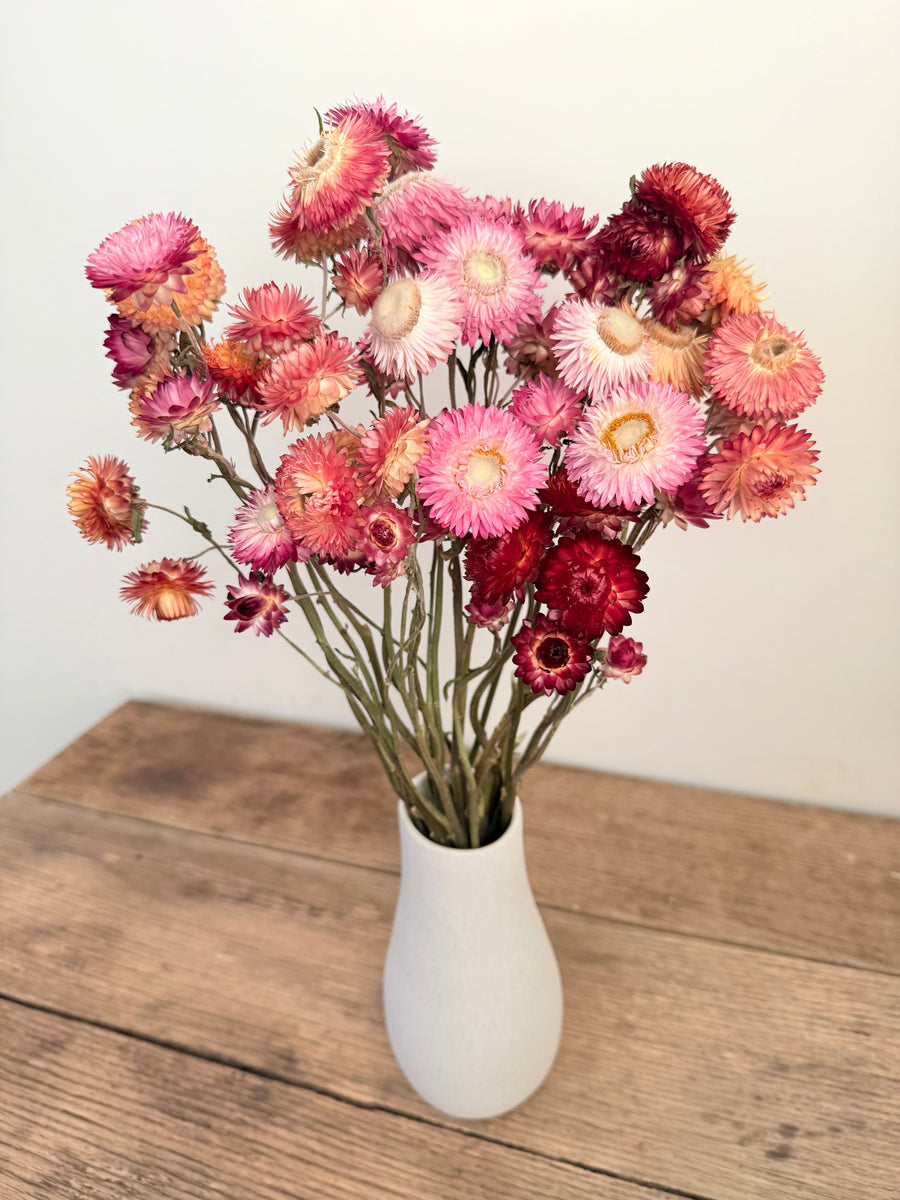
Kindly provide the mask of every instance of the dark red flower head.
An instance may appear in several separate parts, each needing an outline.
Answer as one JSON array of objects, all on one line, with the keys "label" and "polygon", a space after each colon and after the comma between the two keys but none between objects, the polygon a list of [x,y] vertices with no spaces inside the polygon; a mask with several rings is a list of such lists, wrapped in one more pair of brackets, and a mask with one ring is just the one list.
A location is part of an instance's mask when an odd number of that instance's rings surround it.
[{"label": "dark red flower head", "polygon": [[560,623],[566,630],[588,639],[600,637],[603,633],[618,634],[631,620],[631,613],[643,611],[643,600],[649,589],[647,574],[638,567],[639,557],[631,548],[616,539],[608,540],[599,533],[589,532],[561,540],[546,558],[536,592],[536,599],[558,614]]},{"label": "dark red flower head", "polygon": [[698,260],[709,259],[724,242],[735,218],[728,193],[714,178],[685,163],[655,164],[645,170],[634,188],[635,199],[668,219],[683,235],[685,248]]}]

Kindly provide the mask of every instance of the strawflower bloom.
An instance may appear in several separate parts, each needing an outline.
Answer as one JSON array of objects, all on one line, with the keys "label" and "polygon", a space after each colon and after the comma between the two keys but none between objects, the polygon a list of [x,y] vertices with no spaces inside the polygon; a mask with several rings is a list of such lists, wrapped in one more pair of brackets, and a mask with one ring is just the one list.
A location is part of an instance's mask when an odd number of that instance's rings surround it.
[{"label": "strawflower bloom", "polygon": [[174,445],[198,434],[209,432],[212,427],[212,414],[219,406],[212,378],[201,379],[194,374],[166,378],[147,394],[135,394],[129,406],[132,416],[132,423],[138,430],[141,437],[150,441],[162,441],[171,434]]},{"label": "strawflower bloom", "polygon": [[355,245],[366,235],[365,217],[356,214],[320,232],[309,227],[302,210],[296,211],[286,199],[272,215],[269,226],[270,239],[274,249],[282,257],[302,263],[318,263],[322,256],[335,255]]},{"label": "strawflower bloom", "polygon": [[390,168],[391,152],[380,129],[364,115],[351,113],[325,132],[301,154],[289,172],[292,182],[286,199],[293,215],[301,217],[305,227],[318,234],[325,234],[332,228],[362,215],[386,182]]},{"label": "strawflower bloom", "polygon": [[724,242],[735,218],[728,193],[714,178],[685,163],[656,164],[645,170],[635,185],[634,194],[637,200],[667,217],[682,232],[684,249],[690,249],[696,259],[708,259]]},{"label": "strawflower bloom", "polygon": [[461,341],[471,346],[480,339],[486,343],[492,335],[499,341],[505,341],[514,336],[520,325],[541,319],[541,303],[537,290],[543,285],[535,263],[526,255],[524,237],[520,231],[505,221],[494,221],[480,216],[470,216],[427,242],[420,252],[421,262],[448,283],[463,303],[464,311]]},{"label": "strawflower bloom", "polygon": [[333,288],[346,307],[353,308],[361,315],[367,315],[382,289],[383,283],[383,268],[381,262],[373,255],[357,248],[350,248],[336,260],[332,281]]},{"label": "strawflower bloom", "polygon": [[658,322],[673,328],[679,323],[689,324],[709,309],[711,295],[707,277],[702,267],[689,261],[677,264],[649,287],[646,296],[651,312]]},{"label": "strawflower bloom", "polygon": [[532,380],[543,375],[556,379],[558,373],[556,362],[551,346],[550,337],[558,310],[557,306],[552,306],[540,320],[520,325],[515,334],[505,344],[507,355],[504,365],[507,372],[524,381]]},{"label": "strawflower bloom", "polygon": [[653,348],[639,320],[630,310],[622,307],[609,307],[583,301],[568,301],[559,307],[551,335],[551,343],[557,360],[560,377],[577,392],[587,392],[595,399],[620,385],[629,384],[649,377],[653,366]]},{"label": "strawflower bloom", "polygon": [[410,480],[427,447],[429,421],[411,407],[389,409],[383,417],[375,419],[371,427],[364,432],[354,457],[358,468],[359,478],[365,494],[373,499],[387,500],[399,496]]},{"label": "strawflower bloom", "polygon": [[468,213],[472,203],[463,189],[429,170],[404,175],[385,187],[374,205],[375,236],[373,240],[383,256],[387,269],[392,272],[399,268],[413,273],[419,269],[416,256],[427,239],[447,230]]},{"label": "strawflower bloom", "polygon": [[446,282],[427,272],[415,279],[403,277],[387,285],[374,303],[370,323],[362,340],[378,371],[411,383],[419,374],[430,375],[439,361],[446,361],[460,335],[460,324],[463,314],[462,306]]},{"label": "strawflower bloom", "polygon": [[179,329],[178,320],[172,307],[173,299],[184,321],[194,327],[211,317],[225,291],[225,275],[216,257],[215,251],[203,237],[198,236],[191,244],[190,274],[183,276],[184,289],[168,299],[157,297],[147,306],[139,304],[136,296],[125,297],[118,304],[118,313],[152,333],[173,334]]},{"label": "strawflower bloom", "polygon": [[543,271],[552,274],[570,270],[579,258],[586,253],[590,244],[590,235],[599,218],[595,215],[585,220],[583,207],[566,209],[561,203],[541,199],[530,201],[526,210],[517,205],[513,215],[515,224],[522,230],[527,251]]},{"label": "strawflower bloom", "polygon": [[256,386],[260,401],[260,410],[265,412],[264,423],[268,424],[277,417],[281,418],[285,434],[293,429],[301,430],[304,426],[315,421],[329,408],[337,404],[354,390],[363,377],[354,348],[350,340],[331,330],[310,341],[299,344],[274,360],[261,375]]},{"label": "strawflower bloom", "polygon": [[415,538],[412,520],[408,512],[389,502],[377,502],[360,508],[359,513],[361,526],[359,548],[370,565],[370,572],[375,574],[377,582],[382,586],[396,576],[397,570],[404,561]]},{"label": "strawflower bloom", "polygon": [[288,595],[282,587],[269,580],[261,581],[240,576],[237,583],[228,585],[227,592],[225,621],[236,621],[234,630],[237,634],[252,628],[256,636],[270,637],[277,627],[287,621],[287,607]]},{"label": "strawflower bloom", "polygon": [[550,509],[559,533],[578,531],[599,531],[609,538],[618,536],[629,513],[627,509],[617,506],[596,507],[578,493],[575,482],[570,479],[564,466],[552,472],[545,486],[539,492],[540,501]]},{"label": "strawflower bloom", "polygon": [[725,513],[730,520],[739,513],[743,521],[758,522],[761,518],[782,515],[798,501],[805,499],[805,488],[814,484],[819,468],[814,465],[818,457],[811,435],[795,426],[782,426],[773,420],[725,441],[717,451],[709,455],[700,486],[703,494],[716,513]]},{"label": "strawflower bloom", "polygon": [[703,492],[701,486],[704,474],[709,462],[709,456],[704,453],[699,457],[691,476],[672,493],[657,492],[657,510],[664,526],[674,522],[679,528],[686,530],[690,527],[708,528],[710,520],[719,520],[722,514],[715,512],[710,502]]},{"label": "strawflower bloom", "polygon": [[710,301],[715,323],[732,313],[748,314],[759,311],[762,301],[767,298],[766,283],[756,283],[753,278],[753,268],[743,260],[738,260],[736,256],[717,254],[706,263],[703,268],[710,293]]},{"label": "strawflower bloom", "polygon": [[86,273],[92,286],[110,291],[109,298],[114,304],[131,297],[138,308],[146,310],[153,303],[170,304],[174,294],[185,292],[184,276],[190,273],[195,251],[191,245],[200,233],[195,224],[183,215],[170,212],[164,215],[159,213],[143,216],[129,223],[101,243],[87,258]]},{"label": "strawflower bloom", "polygon": [[512,599],[522,600],[525,585],[536,581],[543,560],[551,543],[550,521],[546,514],[538,511],[532,513],[514,530],[495,538],[472,538],[467,542],[465,552],[465,577],[473,583],[473,594],[489,603],[507,602]]},{"label": "strawflower bloom", "polygon": [[143,329],[117,313],[109,316],[108,331],[103,343],[107,348],[106,356],[113,361],[113,378],[117,387],[130,391],[140,380],[152,377],[157,381],[169,373],[169,359],[173,342],[171,335],[156,335]]},{"label": "strawflower bloom", "polygon": [[626,202],[620,213],[613,215],[597,234],[595,246],[610,266],[627,279],[644,282],[659,279],[674,266],[684,250],[682,236],[665,217],[633,200]]},{"label": "strawflower bloom", "polygon": [[470,404],[455,410],[443,410],[431,424],[428,450],[418,464],[418,493],[437,522],[457,536],[494,537],[514,529],[538,506],[537,490],[547,479],[539,445],[530,430],[507,410]]},{"label": "strawflower bloom", "polygon": [[81,535],[90,543],[104,542],[107,548],[121,551],[124,545],[136,542],[135,533],[141,534],[146,527],[139,491],[125,461],[109,456],[101,458],[90,456],[80,471],[73,472],[67,491],[69,511]]},{"label": "strawflower bloom", "polygon": [[514,675],[522,680],[537,694],[564,694],[575,689],[589,672],[593,655],[590,640],[564,629],[544,615],[538,615],[534,621],[523,621],[520,629],[511,639],[516,649],[513,658],[515,665]]},{"label": "strawflower bloom", "polygon": [[272,282],[257,288],[245,288],[241,294],[242,303],[227,306],[229,313],[235,320],[225,330],[229,338],[245,342],[250,350],[270,356],[277,355],[315,337],[321,331],[321,323],[314,311],[314,302],[290,284],[282,288]]},{"label": "strawflower bloom", "polygon": [[672,491],[690,476],[697,458],[705,450],[704,419],[700,411],[687,395],[675,391],[668,385],[648,381],[619,389],[604,399],[588,406],[567,450],[566,463],[569,476],[576,484],[581,495],[596,505],[620,504],[632,509],[653,500],[655,489]]},{"label": "strawflower bloom", "polygon": [[250,493],[235,515],[235,521],[229,531],[229,545],[236,560],[268,575],[298,558],[298,548],[278,508],[275,487],[271,484],[264,488]]},{"label": "strawflower bloom", "polygon": [[356,99],[352,102],[334,107],[325,114],[325,120],[332,125],[338,125],[351,115],[361,116],[380,131],[387,141],[392,155],[392,177],[400,176],[412,171],[429,171],[434,165],[436,157],[432,148],[436,143],[419,122],[419,118],[411,119],[407,113],[399,111],[396,103],[388,104],[382,95],[373,102],[367,102]]},{"label": "strawflower bloom", "polygon": [[606,633],[619,635],[625,625],[630,624],[632,613],[643,611],[643,600],[649,589],[647,574],[638,566],[639,558],[635,551],[618,540],[607,540],[601,533],[585,532],[559,541],[545,560],[535,595],[538,601],[559,615],[560,624],[566,629],[589,640]]},{"label": "strawflower bloom", "polygon": [[646,665],[647,659],[643,651],[643,645],[632,638],[621,635],[611,637],[603,657],[602,670],[605,677],[620,679],[627,684],[637,675],[641,673]]},{"label": "strawflower bloom", "polygon": [[356,475],[348,460],[347,450],[331,434],[323,436],[312,436],[296,442],[282,458],[276,473],[275,485],[278,507],[290,532],[303,548],[319,555],[345,556],[356,546],[360,530],[359,505],[361,494]]},{"label": "strawflower bloom", "polygon": [[489,600],[476,588],[472,588],[470,602],[463,607],[469,623],[479,628],[485,628],[493,632],[498,632],[509,623],[511,613],[515,605],[515,601]]},{"label": "strawflower bloom", "polygon": [[163,558],[148,563],[125,576],[120,594],[122,599],[130,603],[134,614],[162,621],[171,621],[196,615],[200,608],[195,597],[211,595],[214,586],[205,578],[205,568],[193,562],[182,559]]},{"label": "strawflower bloom", "polygon": [[229,399],[248,407],[256,408],[260,405],[256,387],[260,374],[270,361],[247,347],[246,343],[225,338],[218,342],[210,341],[201,344],[202,353],[210,376],[217,386],[217,391],[222,398]]},{"label": "strawflower bloom", "polygon": [[600,305],[615,306],[629,286],[599,249],[596,236],[592,237],[590,251],[574,263],[570,270],[566,272],[566,278],[573,290],[583,299]]},{"label": "strawflower bloom", "polygon": [[686,393],[698,399],[703,397],[706,387],[704,364],[708,335],[698,333],[695,327],[688,325],[679,325],[673,329],[651,318],[644,318],[643,323],[645,331],[655,347],[654,362],[651,377],[656,382],[668,384],[677,391]]},{"label": "strawflower bloom", "polygon": [[790,331],[769,313],[732,314],[717,327],[710,340],[705,361],[707,382],[716,399],[738,414],[755,418],[778,417],[791,419],[815,401],[821,389],[824,377],[819,360],[807,347],[801,335]]},{"label": "strawflower bloom", "polygon": [[536,379],[513,391],[509,410],[532,430],[543,443],[551,447],[560,446],[562,437],[572,432],[582,415],[582,410],[579,395],[560,380],[541,375]]}]

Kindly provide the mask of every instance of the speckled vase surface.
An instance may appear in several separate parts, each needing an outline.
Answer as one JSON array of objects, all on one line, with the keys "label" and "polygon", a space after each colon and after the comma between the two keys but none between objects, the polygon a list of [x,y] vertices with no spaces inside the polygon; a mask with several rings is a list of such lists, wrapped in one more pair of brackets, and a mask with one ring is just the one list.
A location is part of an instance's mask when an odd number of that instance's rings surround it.
[{"label": "speckled vase surface", "polygon": [[563,1010],[562,984],[557,960],[529,884],[524,853],[522,808],[517,799],[510,825],[499,840],[476,850],[448,848],[433,843],[416,829],[402,801],[398,806],[401,852],[401,884],[384,973],[384,1008],[388,1036],[398,1063],[411,1086],[433,1107],[461,1119],[486,1119],[516,1107],[537,1089],[550,1071],[560,1042]]}]

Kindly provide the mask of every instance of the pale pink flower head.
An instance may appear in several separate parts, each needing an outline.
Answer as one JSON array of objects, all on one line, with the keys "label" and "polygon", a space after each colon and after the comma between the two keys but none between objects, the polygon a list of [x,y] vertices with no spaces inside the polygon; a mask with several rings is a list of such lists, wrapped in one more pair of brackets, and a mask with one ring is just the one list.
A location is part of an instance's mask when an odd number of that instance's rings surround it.
[{"label": "pale pink flower head", "polygon": [[245,288],[241,294],[242,303],[227,306],[229,313],[235,320],[225,331],[229,338],[245,342],[250,350],[272,357],[314,338],[321,330],[321,322],[314,312],[314,302],[290,284],[282,288],[272,282],[257,288]]},{"label": "pale pink flower head", "polygon": [[393,407],[384,416],[376,419],[363,435],[355,456],[360,480],[365,494],[375,500],[389,500],[399,496],[410,480],[427,446],[429,421],[411,407]]},{"label": "pale pink flower head", "polygon": [[605,677],[620,679],[626,684],[630,683],[631,679],[642,672],[647,662],[642,643],[623,635],[614,635],[610,639],[603,657],[602,671]]},{"label": "pale pink flower head", "polygon": [[271,484],[264,488],[250,493],[235,515],[235,523],[229,528],[229,542],[233,556],[237,561],[269,576],[288,563],[298,560],[298,548],[278,508],[275,487]]},{"label": "pale pink flower head", "polygon": [[429,375],[438,363],[446,360],[460,335],[460,324],[463,313],[462,305],[446,282],[426,271],[416,278],[402,277],[389,284],[381,293],[373,305],[370,322],[362,342],[380,372],[411,383],[418,374]]},{"label": "pale pink flower head", "polygon": [[256,636],[270,637],[277,627],[286,622],[288,596],[283,587],[268,580],[261,581],[240,576],[237,583],[228,585],[225,620],[236,622],[234,630],[237,634],[252,628]]},{"label": "pale pink flower head", "polygon": [[707,382],[716,399],[741,416],[762,419],[769,417],[792,418],[814,402],[820,392],[824,378],[819,360],[807,347],[801,335],[790,331],[769,313],[756,312],[747,314],[735,313],[725,318],[712,335],[706,352],[705,367]]},{"label": "pale pink flower head", "polygon": [[199,235],[199,230],[193,222],[182,215],[171,213],[165,214],[150,214],[134,220],[106,239],[87,257],[86,274],[92,286],[110,291],[110,301],[116,303],[131,298],[139,309],[147,310],[153,303],[169,305],[174,294],[185,292],[184,276],[191,271],[190,263],[197,253],[191,244]]},{"label": "pale pink flower head", "polygon": [[516,528],[539,503],[536,490],[546,482],[547,472],[538,443],[530,429],[507,410],[470,404],[456,410],[443,410],[431,424],[428,450],[418,464],[418,494],[428,507],[434,520],[457,536],[494,537]]},{"label": "pale pink flower head", "polygon": [[533,621],[523,621],[521,629],[511,638],[516,649],[513,659],[515,666],[514,676],[523,680],[536,694],[565,694],[575,689],[589,672],[593,656],[590,640],[561,626],[545,615],[537,615]]},{"label": "pale pink flower head", "polygon": [[149,562],[124,577],[120,597],[130,603],[134,614],[161,621],[170,621],[195,616],[199,611],[198,596],[209,596],[214,587],[205,577],[205,568],[189,560],[164,558]]},{"label": "pale pink flower head", "polygon": [[572,432],[582,415],[582,409],[579,395],[560,380],[545,376],[539,376],[534,380],[516,389],[512,395],[510,411],[532,430],[544,444],[553,447],[560,446],[562,438]]},{"label": "pale pink flower head", "polygon": [[334,331],[329,331],[308,342],[301,343],[274,360],[260,376],[257,385],[261,411],[265,411],[264,423],[268,424],[277,417],[281,418],[285,433],[314,422],[329,408],[337,404],[354,390],[363,378],[354,347],[351,342]]},{"label": "pale pink flower head", "polygon": [[470,216],[425,243],[419,255],[424,264],[448,284],[464,304],[462,341],[470,346],[480,339],[486,343],[492,335],[499,341],[505,341],[516,335],[519,326],[541,319],[541,303],[537,290],[543,286],[538,269],[526,252],[523,234],[506,221]]},{"label": "pale pink flower head", "polygon": [[725,513],[730,520],[739,513],[744,521],[758,522],[761,518],[782,515],[795,506],[795,502],[805,499],[805,488],[814,484],[819,468],[815,465],[818,455],[810,434],[794,425],[784,426],[770,420],[723,442],[717,452],[709,455],[700,486],[703,494],[717,513]]},{"label": "pale pink flower head", "polygon": [[376,502],[359,508],[361,531],[358,547],[367,561],[367,571],[374,576],[374,584],[384,587],[403,572],[403,566],[410,547],[415,541],[414,527],[408,511],[388,502]]},{"label": "pale pink flower head", "polygon": [[517,205],[514,216],[515,222],[523,232],[527,251],[543,270],[551,274],[570,270],[589,249],[591,232],[597,221],[596,215],[585,220],[584,209],[574,207],[567,209],[560,203],[540,199],[530,201],[526,210]]},{"label": "pale pink flower head", "polygon": [[404,175],[385,187],[374,205],[375,236],[373,240],[383,256],[387,270],[392,272],[400,268],[414,274],[419,265],[415,257],[427,239],[448,229],[468,212],[472,204],[464,189],[431,172],[421,171]]},{"label": "pale pink flower head", "polygon": [[387,104],[383,96],[379,96],[373,103],[355,99],[349,103],[333,107],[325,115],[326,121],[333,125],[339,125],[350,115],[361,116],[380,131],[390,147],[392,158],[392,179],[413,171],[428,171],[433,167],[436,157],[432,148],[437,144],[420,123],[418,118],[412,119],[407,113],[399,111],[396,103]]},{"label": "pale pink flower head", "polygon": [[335,261],[335,269],[332,275],[333,288],[346,307],[352,308],[362,315],[367,315],[382,289],[383,283],[383,268],[381,262],[373,255],[357,248],[350,248]]},{"label": "pale pink flower head", "polygon": [[589,393],[596,400],[617,387],[649,378],[654,362],[653,347],[641,323],[630,309],[580,301],[566,301],[558,310],[551,334],[551,344],[557,360],[559,376],[576,391]]},{"label": "pale pink flower head", "polygon": [[704,419],[696,404],[686,394],[677,392],[668,385],[647,381],[618,389],[607,397],[588,406],[567,450],[566,465],[569,477],[576,483],[579,494],[595,505],[621,505],[632,510],[654,499],[655,490],[673,491],[690,476],[698,457],[705,450]]},{"label": "pale pink flower head", "polygon": [[208,432],[212,429],[212,415],[219,407],[213,378],[200,379],[197,375],[188,374],[166,378],[151,391],[143,394],[135,392],[129,406],[132,416],[132,423],[138,430],[141,437],[150,441],[160,441],[171,435],[173,444],[177,445],[196,435]]},{"label": "pale pink flower head", "polygon": [[312,436],[296,442],[282,458],[276,473],[275,486],[278,506],[289,530],[302,547],[315,554],[339,557],[347,554],[356,546],[360,530],[359,507],[362,493],[345,449],[333,434],[323,436]]}]

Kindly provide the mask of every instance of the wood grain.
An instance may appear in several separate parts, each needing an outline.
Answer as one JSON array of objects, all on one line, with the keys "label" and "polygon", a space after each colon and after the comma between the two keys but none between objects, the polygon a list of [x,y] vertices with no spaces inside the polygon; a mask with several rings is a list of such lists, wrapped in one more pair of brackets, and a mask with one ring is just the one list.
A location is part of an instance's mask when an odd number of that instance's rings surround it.
[{"label": "wood grain", "polygon": [[[560,1058],[547,1084],[520,1111],[473,1127],[478,1135],[627,1179],[717,1200],[896,1200],[900,1114],[900,981],[891,975],[796,959],[549,909],[544,913],[561,961],[568,1010]],[[1,989],[5,994],[261,1070],[365,1105],[378,1104],[428,1120],[440,1119],[408,1091],[391,1058],[380,1018],[380,976],[397,884],[391,874],[240,843],[13,794],[0,805]]]},{"label": "wood grain", "polygon": [[548,1200],[666,1200],[663,1192],[636,1186],[383,1111],[362,1109],[301,1089],[13,1004],[0,1002],[0,1194],[4,1200],[355,1200]]},{"label": "wood grain", "polygon": [[[529,869],[535,892],[541,903],[658,928],[821,959],[900,972],[900,821],[559,767],[543,764],[531,773],[525,791]],[[371,749],[361,736],[350,732],[250,719],[167,705],[130,702],[27,780],[19,789],[36,795],[395,872],[398,860],[393,797]]]}]

